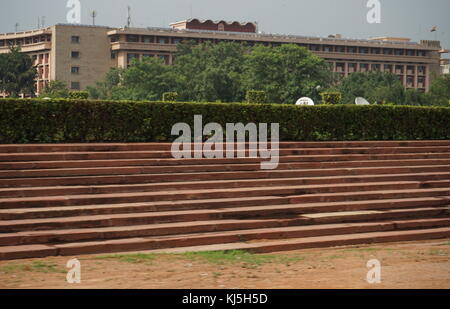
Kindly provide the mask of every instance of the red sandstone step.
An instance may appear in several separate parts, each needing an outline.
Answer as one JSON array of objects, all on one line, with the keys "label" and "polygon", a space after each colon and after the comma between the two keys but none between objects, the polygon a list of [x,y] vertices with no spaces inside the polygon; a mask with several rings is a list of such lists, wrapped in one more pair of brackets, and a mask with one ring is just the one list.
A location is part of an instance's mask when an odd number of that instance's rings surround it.
[{"label": "red sandstone step", "polygon": [[[143,251],[147,253],[169,253],[209,251],[236,250],[243,250],[255,253],[265,253],[315,248],[335,247],[366,244],[396,242],[435,239],[444,239],[450,236],[450,228],[445,227],[443,228],[422,229],[401,231],[392,231],[365,233],[311,237],[283,240],[259,242],[222,244],[218,245],[194,246],[190,247],[158,250],[151,250],[141,249],[135,250],[109,251],[104,253],[118,252]],[[112,247],[110,250],[114,250]]]},{"label": "red sandstone step", "polygon": [[[344,212],[342,213],[330,213],[319,216],[309,215],[313,220],[309,222],[302,218],[283,219],[249,220],[236,220],[202,221],[130,226],[74,229],[39,231],[31,231],[0,234],[0,246],[72,242],[77,241],[86,241],[138,237],[177,235],[179,237],[184,234],[189,234],[212,233],[228,231],[234,235],[252,234],[262,238],[261,229],[279,237],[277,231],[293,230],[306,232],[303,237],[318,236],[313,232],[325,227],[329,234],[338,234],[343,232],[335,228],[350,228],[349,232],[361,233],[360,226],[373,226],[386,225],[386,222],[341,224],[333,223],[345,218],[348,222],[360,221],[364,213]],[[418,228],[442,226],[450,226],[450,218],[433,218],[429,219],[411,220],[408,225],[403,224],[405,228]],[[393,211],[389,219],[397,217],[432,216],[444,211],[440,209],[407,209]],[[375,219],[386,219],[389,211],[383,212],[366,212]],[[450,207],[447,207],[447,214],[450,214]],[[302,225],[314,223],[314,225],[302,226]],[[392,230],[400,226],[391,226]],[[316,224],[330,223],[322,226]],[[284,234],[282,238],[289,237]],[[286,228],[294,225],[294,228]],[[313,234],[307,234],[312,230]]]},{"label": "red sandstone step", "polygon": [[[0,188],[0,197],[4,198],[21,197],[48,196],[87,194],[121,193],[128,192],[143,192],[163,190],[215,189],[226,188],[259,187],[303,185],[348,183],[363,182],[411,181],[422,181],[424,187],[428,186],[427,181],[435,180],[434,187],[439,186],[446,186],[450,177],[450,173],[416,173],[414,174],[399,174],[348,176],[293,178],[250,179],[240,180],[197,181],[189,182],[182,182],[131,184],[102,185],[84,186],[59,186],[35,187]],[[436,181],[443,180],[442,184]]]},{"label": "red sandstone step", "polygon": [[[147,159],[105,160],[64,161],[6,162],[0,162],[0,170],[27,170],[60,169],[113,167],[162,166],[175,168],[175,167],[187,165],[195,166],[225,164],[231,165],[244,164],[259,164],[265,159],[255,158],[214,159],[183,159],[179,160],[169,159]],[[302,156],[288,156],[280,157],[280,164],[281,166],[300,161],[296,166],[300,167],[317,168],[326,168],[352,166],[389,166],[422,165],[440,165],[449,164],[450,160],[450,154],[446,154],[447,158],[421,158],[397,160],[400,158],[395,158],[395,160],[374,159],[370,160],[360,160],[357,158],[353,161],[348,158],[344,160],[329,161],[329,158],[323,158],[325,161],[311,161],[310,158]]]},{"label": "red sandstone step", "polygon": [[425,173],[429,173],[433,172],[437,173],[450,171],[450,166],[414,166],[412,167],[397,167],[356,168],[336,169],[296,170],[266,170],[238,172],[220,172],[198,173],[163,174],[121,175],[95,176],[64,177],[11,179],[0,179],[0,187],[10,187],[31,186],[33,187],[57,185],[62,186],[73,185],[118,184],[154,183],[159,182],[205,181],[226,180],[276,178],[313,177],[363,175],[402,174]]},{"label": "red sandstone step", "polygon": [[[141,202],[177,200],[191,200],[213,198],[247,197],[264,196],[288,196],[327,193],[383,190],[420,189],[422,185],[422,182],[412,181],[403,181],[401,182],[384,182],[323,185],[275,186],[269,188],[261,187],[214,189],[188,190],[145,192],[119,193],[55,196],[12,198],[6,198],[0,199],[0,209],[25,208],[37,207],[66,206],[72,206],[94,204],[109,204],[131,202]],[[432,187],[433,181],[427,181],[427,187]]]},{"label": "red sandstone step", "polygon": [[[305,212],[313,213],[318,211],[327,212],[385,209],[425,207],[441,206],[450,204],[450,196],[432,196],[428,197],[405,198],[397,199],[364,200],[350,201],[291,204],[289,204],[289,198],[273,197],[239,198],[215,199],[210,199],[190,201],[180,201],[137,203],[133,203],[109,205],[95,205],[52,207],[48,208],[12,209],[0,210],[0,220],[13,220],[36,219],[66,217],[120,214],[154,212],[183,211],[191,210],[214,209],[242,208],[253,206],[263,207],[263,206],[296,208],[299,207]],[[364,194],[359,195],[364,199]]]},{"label": "red sandstone step", "polygon": [[[65,160],[91,160],[114,159],[129,159],[172,158],[171,151],[118,151],[116,152],[78,152],[26,153],[0,153],[0,162],[29,161],[42,161]],[[340,148],[287,148],[279,149],[280,156],[291,155],[316,155],[357,154],[382,154],[405,153],[446,153],[450,152],[450,146],[426,146],[422,147],[380,147]]]},{"label": "red sandstone step", "polygon": [[[76,143],[74,144],[22,144],[0,145],[0,153],[7,153],[45,152],[76,151],[120,151],[131,150],[135,151],[150,150],[166,150],[171,148],[171,143],[93,143],[89,144],[83,143]],[[313,148],[336,147],[340,148],[345,147],[405,147],[440,146],[449,146],[450,142],[446,140],[430,140],[428,141],[354,141],[350,142],[346,141],[338,142],[280,142],[280,147],[285,148]]]},{"label": "red sandstone step", "polygon": [[[142,250],[152,250],[156,252],[166,251],[172,252],[166,248],[185,247],[185,251],[236,250],[246,250],[258,253],[325,247],[386,242],[419,240],[445,238],[450,236],[450,227],[425,228],[410,230],[390,230],[394,227],[401,228],[401,222],[387,222],[374,225],[369,224],[357,226],[335,227],[333,233],[339,228],[342,234],[336,235],[329,235],[331,226],[317,227],[315,231],[311,230],[306,231],[297,229],[277,231],[270,230],[262,231],[256,237],[250,233],[246,235],[245,231],[237,233],[226,233],[213,235],[199,235],[188,238],[184,237],[175,238],[165,237],[147,237],[89,242],[73,243],[54,245],[33,245],[0,247],[0,260],[27,258],[60,255],[64,256],[71,255],[123,252]],[[255,239],[259,240],[263,237],[268,239],[278,239],[273,241],[241,242],[246,239],[251,240]],[[304,236],[313,234],[326,236]],[[410,226],[411,222],[406,222],[406,226]],[[355,229],[361,231],[354,234]],[[278,238],[290,238],[282,240]]]},{"label": "red sandstone step", "polygon": [[[91,185],[124,184],[137,184],[163,182],[192,182],[205,180],[212,181],[224,180],[225,181],[235,180],[276,178],[309,177],[313,181],[312,176],[320,180],[325,177],[343,179],[350,177],[357,177],[358,175],[349,176],[343,175],[336,176],[332,174],[348,173],[348,169],[336,171],[334,170],[329,170],[319,172],[307,171],[303,170],[302,175],[298,175],[297,171],[268,171],[242,172],[200,173],[171,174],[139,175],[125,175],[103,176],[64,177],[42,178],[32,178],[0,179],[0,188],[19,187],[65,186],[76,185]],[[381,169],[377,168],[374,175],[372,170],[362,169],[352,170],[353,174],[358,174],[362,176],[377,178],[391,174],[395,175],[418,174],[426,174],[420,167],[419,173],[415,173],[416,169],[413,172],[403,169],[399,171],[403,174],[391,173],[392,169]],[[431,171],[437,175],[442,174],[441,172]],[[329,175],[319,175],[324,173]],[[421,177],[416,180],[421,180]]]},{"label": "red sandstone step", "polygon": [[[374,201],[363,203],[332,204],[286,205],[259,206],[219,209],[181,210],[171,211],[119,214],[69,217],[59,218],[33,219],[0,221],[0,232],[14,232],[28,230],[34,230],[80,228],[150,224],[177,222],[198,221],[228,219],[242,219],[273,218],[275,217],[286,218],[299,215],[341,211],[354,211],[377,210],[384,211],[387,209],[402,209],[408,207],[428,207],[425,212],[434,215],[441,215],[446,213],[446,205],[448,205],[448,198],[443,197],[441,201],[382,201],[378,202]],[[401,214],[405,216],[409,215],[416,216],[421,215],[420,210],[411,208]],[[378,217],[378,213],[362,214],[357,220]],[[314,219],[304,217],[305,224],[310,223],[315,223]],[[337,222],[343,222],[344,218],[340,217]],[[389,213],[388,217],[393,215],[393,213]]]},{"label": "red sandstone step", "polygon": [[[244,158],[222,159],[182,159],[176,160],[172,158],[166,158],[162,159],[127,159],[95,160],[55,161],[38,161],[16,162],[0,162],[0,170],[17,169],[42,169],[63,168],[94,167],[114,167],[133,166],[159,166],[188,165],[219,164],[239,164],[258,163],[262,161],[260,158]],[[404,161],[431,160],[435,159],[440,160],[448,160],[450,157],[450,153],[420,153],[416,154],[391,154],[385,155],[381,154],[369,155],[330,155],[308,156],[282,156],[279,158],[281,163],[294,162],[318,162],[327,163],[352,161],[371,162],[378,160],[383,161],[390,161],[394,160],[400,164]]]},{"label": "red sandstone step", "polygon": [[[241,171],[257,171],[261,170],[261,165],[259,164],[228,164],[196,165],[160,166],[138,166],[116,167],[101,167],[79,168],[45,169],[17,170],[6,170],[0,171],[0,178],[40,177],[56,177],[96,175],[105,175],[146,174],[202,172]],[[387,168],[387,167],[396,168],[407,166],[408,167],[445,166],[450,167],[450,159],[442,159],[440,160],[411,160],[399,162],[397,161],[358,161],[336,162],[294,163],[279,163],[277,170],[326,169],[351,168],[374,168],[378,167]]]}]

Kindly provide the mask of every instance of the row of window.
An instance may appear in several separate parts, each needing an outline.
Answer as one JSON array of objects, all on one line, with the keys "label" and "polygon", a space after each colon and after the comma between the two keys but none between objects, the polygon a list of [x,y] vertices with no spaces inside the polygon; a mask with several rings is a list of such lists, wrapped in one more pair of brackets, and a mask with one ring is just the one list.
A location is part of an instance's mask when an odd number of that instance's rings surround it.
[{"label": "row of window", "polygon": [[17,39],[12,39],[0,40],[0,47],[7,46],[16,46],[27,45],[46,42],[51,42],[51,35],[49,34],[47,35],[43,35],[33,36]]},{"label": "row of window", "polygon": [[[426,51],[422,50],[373,47],[344,46],[336,45],[310,44],[299,43],[298,45],[305,47],[312,51],[325,52],[347,53],[362,54],[384,55],[407,56],[418,56],[422,57],[426,56]],[[130,35],[126,35],[125,38],[126,42],[137,43],[146,43],[169,44],[177,44],[183,41],[192,41],[196,43],[212,42],[217,43],[223,40],[209,39],[185,38],[162,36],[131,35]],[[281,43],[258,42],[252,41],[248,41],[247,44],[251,46],[258,44],[277,46],[281,45]],[[111,36],[111,42],[116,42],[120,41],[119,35]],[[228,39],[223,41],[229,41]]]},{"label": "row of window", "polygon": [[[381,71],[383,65],[383,71],[398,74],[403,74],[405,73],[409,75],[415,75],[416,71],[416,67],[412,65],[407,65],[405,70],[405,65],[381,64],[376,64],[360,63],[359,66],[360,71],[368,71],[369,69],[373,71]],[[346,64],[345,62],[336,62],[336,67],[335,72],[345,72],[345,68]],[[356,72],[358,67],[358,63],[348,63],[347,66],[348,72]],[[426,66],[421,65],[417,67],[417,75],[426,75]]]}]

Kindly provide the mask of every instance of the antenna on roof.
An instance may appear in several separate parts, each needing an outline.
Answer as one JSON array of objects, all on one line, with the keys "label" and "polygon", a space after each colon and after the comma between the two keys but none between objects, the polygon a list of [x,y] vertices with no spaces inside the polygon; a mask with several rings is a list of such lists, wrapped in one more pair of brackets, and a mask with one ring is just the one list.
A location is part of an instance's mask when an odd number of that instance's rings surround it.
[{"label": "antenna on roof", "polygon": [[39,15],[38,18],[37,28],[38,30],[41,26],[41,23]]},{"label": "antenna on roof", "polygon": [[92,11],[90,16],[92,17],[92,22],[95,27],[95,19],[97,16],[97,12],[94,10]]},{"label": "antenna on roof", "polygon": [[20,23],[16,22],[15,27],[15,32],[18,32],[19,24]]},{"label": "antenna on roof", "polygon": [[129,28],[131,25],[132,20],[131,19],[131,7],[129,6],[127,6],[128,13],[127,18],[127,26],[125,27]]},{"label": "antenna on roof", "polygon": [[45,16],[42,16],[41,19],[41,28],[44,28],[45,26]]}]

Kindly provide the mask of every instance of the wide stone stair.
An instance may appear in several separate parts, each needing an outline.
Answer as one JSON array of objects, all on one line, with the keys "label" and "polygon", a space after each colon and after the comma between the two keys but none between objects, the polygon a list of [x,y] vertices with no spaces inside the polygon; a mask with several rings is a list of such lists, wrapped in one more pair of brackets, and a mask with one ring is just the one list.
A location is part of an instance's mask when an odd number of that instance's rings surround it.
[{"label": "wide stone stair", "polygon": [[276,170],[261,170],[260,158],[206,159],[172,159],[169,144],[152,143],[142,144],[64,144],[42,145],[0,145],[0,260],[134,251],[182,250],[223,250],[240,249],[259,253],[307,248],[432,239],[444,239],[450,237],[450,141],[388,141],[384,142],[280,142],[280,164]]}]

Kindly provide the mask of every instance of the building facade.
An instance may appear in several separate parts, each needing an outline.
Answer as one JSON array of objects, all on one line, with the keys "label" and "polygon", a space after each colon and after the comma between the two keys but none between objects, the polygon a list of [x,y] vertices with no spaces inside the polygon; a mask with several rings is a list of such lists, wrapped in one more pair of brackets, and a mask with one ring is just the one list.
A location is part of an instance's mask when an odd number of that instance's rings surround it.
[{"label": "building facade", "polygon": [[171,28],[116,28],[67,24],[59,24],[48,28],[24,32],[0,34],[0,53],[9,52],[9,46],[20,46],[22,51],[30,55],[38,69],[38,77],[36,81],[36,91],[38,95],[50,80],[59,80],[65,82],[72,90],[81,90],[104,78],[105,74],[113,67],[127,68],[132,59],[147,57],[160,57],[169,65],[173,63],[178,43],[185,41],[192,41],[198,43],[240,42],[250,45],[260,44],[276,46],[283,44],[295,44],[305,47],[330,63],[334,72],[346,76],[354,72],[380,71],[395,73],[406,88],[417,89],[424,91],[428,90],[433,73],[440,74],[442,65],[441,54],[447,52],[442,50],[439,41],[423,41],[416,43],[404,38],[381,37],[364,40],[346,39],[337,34],[326,38],[286,35],[258,34],[254,23],[238,23],[203,21],[194,19],[171,24]]}]

